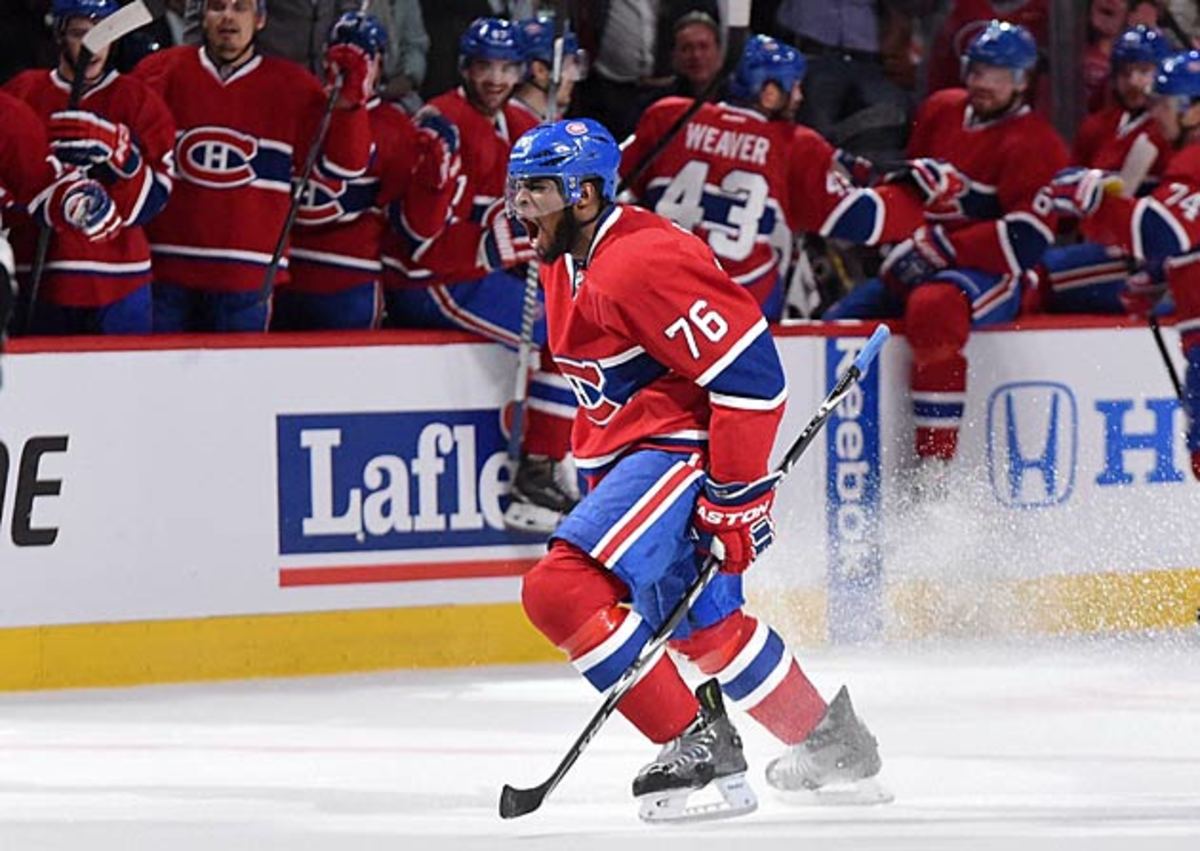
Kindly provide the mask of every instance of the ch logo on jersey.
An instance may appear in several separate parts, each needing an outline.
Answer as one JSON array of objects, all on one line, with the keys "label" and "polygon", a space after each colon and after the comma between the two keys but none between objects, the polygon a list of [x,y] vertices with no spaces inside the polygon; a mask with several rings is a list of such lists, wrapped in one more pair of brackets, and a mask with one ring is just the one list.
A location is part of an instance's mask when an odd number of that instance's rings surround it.
[{"label": "ch logo on jersey", "polygon": [[603,370],[596,361],[577,361],[555,356],[555,362],[564,378],[568,381],[580,406],[589,420],[598,425],[605,425],[615,414],[623,406],[604,395],[606,377]]},{"label": "ch logo on jersey", "polygon": [[346,212],[344,198],[347,188],[347,181],[315,173],[309,178],[302,196],[301,206],[298,211],[298,221],[311,225],[323,224],[336,220]]},{"label": "ch logo on jersey", "polygon": [[257,178],[251,162],[258,153],[257,139],[225,127],[201,126],[185,132],[178,140],[176,146],[176,160],[180,172],[184,178],[194,183],[217,189],[231,189],[249,184]]}]

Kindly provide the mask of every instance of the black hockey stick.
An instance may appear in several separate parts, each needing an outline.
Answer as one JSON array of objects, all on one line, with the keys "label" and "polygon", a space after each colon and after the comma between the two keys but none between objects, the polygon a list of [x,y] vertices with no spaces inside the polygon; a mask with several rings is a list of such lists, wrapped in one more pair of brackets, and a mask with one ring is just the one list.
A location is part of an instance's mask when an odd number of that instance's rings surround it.
[{"label": "black hockey stick", "polygon": [[[153,21],[154,17],[142,0],[135,0],[97,23],[83,37],[79,51],[72,68],[72,76],[67,109],[74,110],[78,108],[84,94],[86,68],[95,55],[124,36]],[[53,233],[53,228],[44,224],[39,230],[31,272],[29,299],[24,319],[25,332],[31,328]]]},{"label": "black hockey stick", "polygon": [[1182,382],[1176,371],[1168,350],[1157,316],[1151,313],[1148,318],[1148,322],[1156,343],[1159,352],[1176,394],[1180,402],[1184,402],[1184,390]]},{"label": "black hockey stick", "polygon": [[[665,623],[643,647],[636,658],[609,691],[599,709],[585,727],[548,779],[536,787],[522,790],[505,784],[499,802],[499,815],[506,819],[516,818],[538,809],[549,794],[560,782],[616,708],[620,700],[636,683],[651,660],[655,659],[674,631],[719,569],[719,561],[711,556],[705,560],[697,578],[671,612]],[[890,334],[888,327],[881,324],[866,342],[853,363],[822,402],[814,415],[788,450],[777,469],[781,476],[789,473],[820,431],[834,410],[850,391],[853,384],[865,374]]]},{"label": "black hockey stick", "polygon": [[[514,385],[512,416],[507,451],[514,470],[519,462],[529,381],[529,368],[533,353],[533,335],[538,309],[537,295],[539,283],[538,270],[539,264],[535,258],[527,264],[525,285],[522,302],[521,323],[518,346],[518,362]],[[557,97],[562,78],[563,54],[566,34],[569,30],[569,21],[565,18],[566,4],[560,0],[555,17],[555,32],[550,81],[546,95],[547,104],[543,116],[543,124],[553,123],[557,116]]]},{"label": "black hockey stick", "polygon": [[716,98],[736,67],[749,29],[750,3],[732,0],[728,4],[728,38],[726,62],[722,72],[717,74],[693,100],[686,110],[678,117],[619,184],[618,195],[633,186],[679,134],[682,129],[703,106]]},{"label": "black hockey stick", "polygon": [[277,239],[273,253],[260,290],[260,303],[265,303],[270,299],[279,265],[300,207],[301,201],[325,141],[332,119],[332,114],[343,87],[344,80],[340,70],[327,99],[320,123],[310,145],[301,173],[293,183],[288,212]]}]

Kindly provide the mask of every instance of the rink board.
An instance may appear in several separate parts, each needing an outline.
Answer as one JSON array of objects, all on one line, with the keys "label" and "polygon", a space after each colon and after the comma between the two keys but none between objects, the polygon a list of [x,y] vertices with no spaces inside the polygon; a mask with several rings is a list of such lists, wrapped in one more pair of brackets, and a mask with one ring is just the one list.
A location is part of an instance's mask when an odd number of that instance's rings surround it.
[{"label": "rink board", "polygon": [[[458,334],[388,334],[108,340],[84,342],[17,341],[5,361],[0,419],[0,688],[30,688],[546,660],[560,658],[525,622],[519,608],[520,578],[543,546],[501,528],[508,478],[499,410],[511,393],[513,355]],[[1147,330],[1104,326],[988,332],[972,338],[970,383],[954,497],[937,515],[903,502],[911,465],[906,346],[898,337],[860,392],[840,410],[779,493],[780,543],[750,576],[751,600],[797,642],[852,641],[963,630],[1060,631],[1178,627],[1194,624],[1200,597],[1197,487],[1187,472],[1180,413]],[[777,452],[798,432],[870,328],[853,326],[783,328],[779,339],[791,396]]]}]

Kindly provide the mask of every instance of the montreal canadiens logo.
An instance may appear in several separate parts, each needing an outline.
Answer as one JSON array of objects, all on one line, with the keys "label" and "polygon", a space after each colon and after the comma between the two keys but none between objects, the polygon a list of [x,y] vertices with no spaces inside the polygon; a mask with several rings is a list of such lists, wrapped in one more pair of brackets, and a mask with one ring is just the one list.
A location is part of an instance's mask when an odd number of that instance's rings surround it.
[{"label": "montreal canadiens logo", "polygon": [[623,406],[603,395],[607,378],[597,362],[582,362],[556,357],[555,362],[560,372],[570,385],[576,398],[589,420],[598,425],[605,425],[617,412]]},{"label": "montreal canadiens logo", "polygon": [[580,121],[572,121],[565,125],[565,130],[569,135],[576,136],[582,136],[587,134],[588,128],[584,122]]},{"label": "montreal canadiens logo", "polygon": [[251,183],[256,176],[251,164],[258,151],[257,141],[252,137],[224,127],[203,126],[189,130],[181,136],[176,145],[176,161],[182,176],[190,182],[218,189],[236,188]]},{"label": "montreal canadiens logo", "polygon": [[315,225],[333,221],[346,212],[342,200],[347,188],[347,183],[343,180],[328,177],[314,173],[306,184],[298,214],[298,220],[306,224]]}]

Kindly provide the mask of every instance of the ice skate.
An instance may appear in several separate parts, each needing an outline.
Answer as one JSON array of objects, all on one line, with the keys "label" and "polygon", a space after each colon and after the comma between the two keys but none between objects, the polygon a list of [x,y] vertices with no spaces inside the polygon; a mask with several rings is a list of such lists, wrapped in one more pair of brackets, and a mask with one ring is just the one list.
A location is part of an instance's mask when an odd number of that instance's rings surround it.
[{"label": "ice skate", "polygon": [[829,705],[823,718],[804,741],[791,747],[781,756],[770,762],[766,769],[766,780],[787,802],[801,804],[852,804],[856,805],[886,803],[894,799],[892,794],[880,785],[877,778],[881,765],[876,739],[856,715],[844,685]]},{"label": "ice skate", "polygon": [[577,501],[560,480],[560,463],[546,457],[523,455],[515,473],[510,492],[510,504],[504,515],[504,524],[509,530],[544,535],[552,533],[566,514],[573,509]]},{"label": "ice skate", "polygon": [[[643,768],[633,782],[633,793],[641,805],[639,816],[645,821],[655,823],[729,818],[755,811],[758,801],[745,776],[747,767],[739,734],[725,713],[718,682],[713,678],[701,685],[696,693],[702,709],[696,719],[680,736],[663,746],[656,760]],[[702,801],[689,801],[697,792]],[[710,795],[714,789],[720,796]],[[715,799],[704,803],[704,798]]]}]

